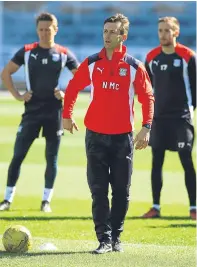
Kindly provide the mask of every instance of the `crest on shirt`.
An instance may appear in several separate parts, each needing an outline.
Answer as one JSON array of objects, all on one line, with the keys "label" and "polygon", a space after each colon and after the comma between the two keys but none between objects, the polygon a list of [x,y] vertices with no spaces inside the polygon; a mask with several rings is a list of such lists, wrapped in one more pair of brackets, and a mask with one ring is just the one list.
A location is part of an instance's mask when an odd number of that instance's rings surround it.
[{"label": "crest on shirt", "polygon": [[123,68],[120,68],[119,71],[119,75],[122,76],[126,76],[127,74],[127,69]]},{"label": "crest on shirt", "polygon": [[178,67],[182,66],[181,65],[181,60],[179,59],[174,59],[173,66]]},{"label": "crest on shirt", "polygon": [[56,53],[52,54],[52,59],[55,63],[56,62],[60,60],[60,55]]}]

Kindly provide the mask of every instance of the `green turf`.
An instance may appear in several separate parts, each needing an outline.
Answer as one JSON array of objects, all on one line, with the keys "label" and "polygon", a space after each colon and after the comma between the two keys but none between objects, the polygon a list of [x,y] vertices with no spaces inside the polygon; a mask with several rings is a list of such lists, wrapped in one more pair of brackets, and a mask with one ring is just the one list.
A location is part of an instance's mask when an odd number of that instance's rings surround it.
[{"label": "green turf", "polygon": [[[121,254],[113,253],[99,256],[91,255],[90,251],[97,246],[91,214],[91,198],[86,179],[86,162],[84,146],[84,134],[83,117],[88,105],[88,94],[81,94],[75,110],[75,118],[81,129],[73,135],[66,133],[62,140],[59,157],[59,169],[55,187],[54,197],[51,205],[53,210],[52,214],[43,214],[39,210],[44,182],[43,174],[45,170],[44,147],[45,141],[41,138],[36,140],[23,164],[15,198],[10,212],[0,212],[0,236],[9,225],[21,224],[29,228],[33,236],[33,246],[29,253],[24,255],[6,253],[0,241],[0,266],[10,267],[15,266],[39,267],[50,266],[89,267],[118,266],[133,267],[195,267],[195,222],[190,220],[188,216],[188,199],[184,183],[184,175],[177,153],[167,152],[164,167],[164,185],[161,198],[162,208],[162,219],[143,220],[139,217],[151,206],[150,172],[151,162],[150,148],[144,151],[134,151],[134,170],[132,178],[131,201],[125,224],[125,230],[122,237],[125,253]],[[0,170],[1,176],[0,197],[3,198],[6,183],[7,169],[12,156],[15,135],[23,109],[23,104],[6,97],[0,99]],[[46,253],[40,250],[40,245],[49,242],[55,244],[58,250]],[[141,122],[140,107],[136,104],[136,131],[140,129]],[[195,149],[193,155],[195,160]]]},{"label": "green turf", "polygon": [[[62,240],[52,239],[48,240],[44,239],[37,239],[35,242],[35,251],[23,256],[12,255],[7,254],[7,257],[1,259],[2,266],[32,266],[30,267],[39,266],[44,266],[49,267],[60,266],[79,267],[83,266],[92,267],[108,266],[141,267],[172,267],[177,266],[181,267],[190,266],[194,266],[195,262],[194,254],[195,254],[194,248],[190,247],[180,247],[147,245],[125,244],[124,247],[125,253],[120,254],[112,253],[105,255],[91,255],[90,251],[96,244],[95,242],[87,241],[83,242],[78,240]],[[46,253],[39,250],[41,244],[51,242],[56,245],[59,250]]]}]

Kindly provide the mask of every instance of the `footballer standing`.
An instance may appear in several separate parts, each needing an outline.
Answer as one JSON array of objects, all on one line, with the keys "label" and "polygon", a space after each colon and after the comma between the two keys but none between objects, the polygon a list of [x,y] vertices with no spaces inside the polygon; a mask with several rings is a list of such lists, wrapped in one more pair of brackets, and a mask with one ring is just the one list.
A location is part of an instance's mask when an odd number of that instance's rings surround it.
[{"label": "footballer standing", "polygon": [[[162,172],[162,168],[167,150],[178,152],[179,158],[183,168],[185,176],[185,184],[189,199],[189,215],[191,219],[196,220],[196,173],[194,167],[192,156],[192,152],[194,140],[193,112],[196,107],[196,54],[189,48],[177,42],[176,40],[180,32],[180,25],[178,20],[174,17],[164,17],[159,19],[158,24],[158,33],[160,45],[149,52],[146,57],[145,65],[153,86],[155,99],[155,109],[154,118],[150,135],[150,145],[152,149],[152,164],[151,179],[152,185],[153,205],[149,211],[143,215],[143,218],[151,218],[160,217],[160,196],[163,183]],[[175,193],[178,189],[174,188]]]},{"label": "footballer standing", "polygon": [[[41,13],[36,20],[36,26],[39,42],[24,45],[13,57],[3,70],[1,75],[3,83],[17,101],[24,102],[25,110],[17,132],[14,148],[14,154],[8,169],[7,185],[4,199],[0,204],[0,210],[9,210],[15,194],[16,184],[20,173],[21,165],[29,149],[36,138],[38,137],[41,130],[46,141],[45,156],[46,160],[45,181],[45,186],[41,206],[41,211],[46,212],[51,212],[50,202],[52,197],[54,184],[57,173],[57,166],[58,154],[61,137],[63,133],[62,120],[62,101],[64,97],[64,92],[60,90],[60,83],[59,79],[62,70],[66,67],[74,74],[77,69],[79,64],[75,57],[67,48],[55,43],[55,37],[58,31],[58,23],[57,19],[53,14],[47,13]],[[26,92],[21,95],[15,87],[12,78],[12,74],[16,72],[23,64],[25,69]]]}]

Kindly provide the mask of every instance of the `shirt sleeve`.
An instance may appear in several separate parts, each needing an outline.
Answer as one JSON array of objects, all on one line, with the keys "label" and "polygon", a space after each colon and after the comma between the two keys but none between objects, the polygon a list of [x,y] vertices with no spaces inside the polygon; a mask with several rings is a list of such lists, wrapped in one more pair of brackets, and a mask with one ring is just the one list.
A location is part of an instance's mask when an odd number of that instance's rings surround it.
[{"label": "shirt sleeve", "polygon": [[138,100],[142,105],[142,112],[143,120],[142,125],[147,124],[152,124],[153,117],[154,113],[154,99],[153,92],[150,79],[148,74],[146,70],[142,64],[140,64],[137,69],[135,79],[133,83],[133,84],[135,91],[135,92],[138,96]]},{"label": "shirt sleeve", "polygon": [[63,113],[63,118],[72,118],[73,108],[77,98],[78,93],[82,90],[89,85],[90,85],[91,81],[89,73],[88,62],[88,57],[86,60],[82,62],[82,63],[78,69],[73,77],[72,81],[71,79],[66,89],[65,90],[64,102]]},{"label": "shirt sleeve", "polygon": [[192,100],[192,104],[195,110],[196,106],[196,55],[192,55],[188,63],[188,72],[189,80],[191,91]]},{"label": "shirt sleeve", "polygon": [[22,66],[24,63],[24,59],[25,49],[24,47],[22,48],[16,52],[16,53],[11,60],[13,62],[19,66]]},{"label": "shirt sleeve", "polygon": [[153,76],[149,66],[149,64],[147,60],[145,62],[145,67],[150,79],[152,85],[153,87]]},{"label": "shirt sleeve", "polygon": [[66,66],[69,70],[73,71],[71,70],[76,69],[79,67],[79,63],[76,57],[72,52],[68,50],[67,53],[67,59]]}]

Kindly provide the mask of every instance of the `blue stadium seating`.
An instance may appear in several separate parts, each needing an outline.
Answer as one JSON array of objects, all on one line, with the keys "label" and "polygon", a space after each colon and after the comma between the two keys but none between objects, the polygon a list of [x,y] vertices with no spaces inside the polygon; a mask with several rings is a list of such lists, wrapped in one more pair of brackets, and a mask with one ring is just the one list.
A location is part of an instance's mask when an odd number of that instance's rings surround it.
[{"label": "blue stadium seating", "polygon": [[[120,2],[117,1],[113,2],[104,1],[88,2],[75,1],[71,2],[67,1],[61,2],[46,1],[40,9],[36,9],[36,1],[35,4],[35,10],[27,11],[26,12],[24,7],[22,11],[6,8],[4,9],[3,20],[4,25],[3,30],[3,35],[4,45],[22,45],[24,41],[28,43],[36,40],[37,39],[34,20],[35,14],[41,11],[48,11],[53,13],[58,17],[60,30],[57,36],[57,42],[69,45],[86,45],[87,43],[93,45],[102,45],[102,33],[103,21],[114,13],[121,12],[128,16],[131,22],[130,31],[127,43],[127,45],[147,46],[147,41],[150,47],[158,44],[157,35],[157,21],[159,17],[168,15],[177,17],[180,21],[181,25],[181,33],[179,41],[189,46],[194,47],[196,46],[196,4],[194,1],[180,2],[148,2],[150,1]],[[23,2],[24,4],[28,5],[28,2]]]},{"label": "blue stadium seating", "polygon": [[[130,23],[130,31],[126,44],[130,53],[139,59],[143,61],[146,53],[151,48],[158,45],[157,30],[157,22],[159,17],[166,16],[175,16],[180,20],[181,28],[181,34],[178,41],[192,48],[196,47],[196,2],[192,1],[173,1],[169,2],[155,1],[115,1],[111,2],[107,1],[72,1],[20,1],[15,2],[4,1],[3,22],[3,34],[3,45],[0,52],[0,71],[17,50],[26,43],[30,43],[37,40],[36,28],[34,20],[37,14],[43,11],[51,12],[57,16],[59,23],[59,31],[56,38],[56,42],[69,47],[77,56],[81,62],[87,55],[97,52],[103,45],[102,38],[103,23],[106,18],[116,13],[122,13],[129,17]],[[14,76],[15,81],[24,81],[24,70],[21,68]],[[62,79],[64,84],[63,89],[72,76],[66,69],[63,75],[64,79]]]}]

